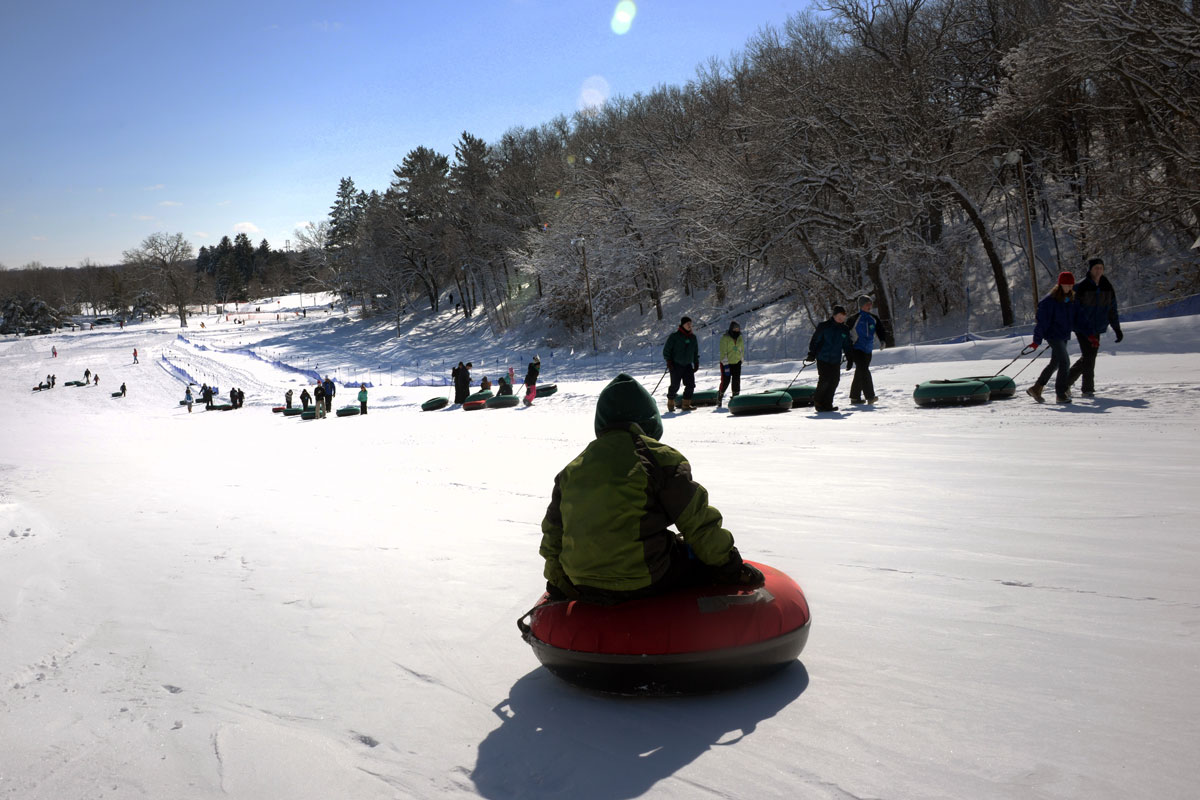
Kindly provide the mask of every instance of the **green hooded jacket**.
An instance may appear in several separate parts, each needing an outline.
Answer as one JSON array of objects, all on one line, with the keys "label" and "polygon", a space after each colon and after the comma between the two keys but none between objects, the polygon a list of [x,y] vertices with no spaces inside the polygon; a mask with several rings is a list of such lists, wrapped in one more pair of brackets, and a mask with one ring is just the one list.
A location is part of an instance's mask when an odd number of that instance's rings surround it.
[{"label": "green hooded jacket", "polygon": [[636,423],[617,422],[602,430],[595,440],[557,475],[550,503],[542,524],[540,553],[545,560],[545,579],[567,592],[573,584],[617,591],[641,590],[661,579],[668,569],[674,534],[667,527],[674,524],[700,560],[713,567],[727,563],[734,544],[732,533],[723,528],[721,512],[709,505],[707,490],[692,479],[690,465],[681,453],[645,434]]}]

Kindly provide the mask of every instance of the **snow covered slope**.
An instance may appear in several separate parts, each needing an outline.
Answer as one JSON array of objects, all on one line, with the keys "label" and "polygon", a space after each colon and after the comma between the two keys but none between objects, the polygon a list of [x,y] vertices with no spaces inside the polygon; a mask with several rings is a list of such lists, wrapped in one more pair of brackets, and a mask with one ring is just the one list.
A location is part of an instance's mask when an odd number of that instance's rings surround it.
[{"label": "snow covered slope", "polygon": [[[556,472],[588,442],[599,381],[560,381],[561,392],[524,410],[418,412],[418,403],[446,390],[402,387],[353,324],[313,316],[276,324],[192,327],[183,343],[169,323],[0,342],[0,780],[0,796],[19,798],[636,798],[1187,798],[1200,780],[1200,631],[1197,446],[1200,439],[1200,320],[1129,323],[1121,346],[1106,339],[1097,368],[1099,397],[1070,406],[1036,405],[1024,396],[971,408],[919,409],[910,398],[918,381],[995,372],[1021,349],[1017,340],[886,351],[878,356],[879,406],[849,408],[843,380],[836,416],[802,411],[741,419],[711,409],[666,418],[664,439],[686,453],[745,556],[783,568],[807,590],[815,621],[803,658],[775,680],[720,695],[639,701],[585,694],[550,677],[520,639],[514,622],[540,594],[539,526]],[[304,422],[268,411],[305,378],[278,363],[373,378],[369,416]],[[183,385],[162,358],[201,379],[247,390],[243,411],[188,413],[177,404]],[[747,389],[787,384],[800,364],[748,365]],[[63,387],[87,368],[100,373],[100,387]],[[48,393],[28,390],[51,371],[60,385]],[[354,390],[341,386],[335,405],[351,402]],[[108,396],[124,380],[129,397]]]}]

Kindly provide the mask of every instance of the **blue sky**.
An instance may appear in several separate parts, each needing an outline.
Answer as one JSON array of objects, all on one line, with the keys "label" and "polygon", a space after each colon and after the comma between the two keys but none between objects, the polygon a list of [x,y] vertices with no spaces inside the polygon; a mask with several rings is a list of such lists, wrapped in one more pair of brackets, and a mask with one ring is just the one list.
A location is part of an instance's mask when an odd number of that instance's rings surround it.
[{"label": "blue sky", "polygon": [[198,248],[240,231],[281,248],[297,226],[326,216],[341,177],[351,176],[360,189],[385,189],[394,167],[418,144],[449,154],[463,129],[492,142],[512,126],[534,126],[579,109],[584,86],[606,84],[612,97],[688,81],[709,57],[727,58],[765,25],[778,26],[805,6],[804,0],[640,1],[627,34],[611,28],[617,0],[499,0],[359,2],[181,2],[19,0],[25,7],[7,10],[0,34],[0,91],[8,118],[0,126],[0,264],[14,269],[35,260],[52,267],[114,262],[153,231],[180,232]]}]

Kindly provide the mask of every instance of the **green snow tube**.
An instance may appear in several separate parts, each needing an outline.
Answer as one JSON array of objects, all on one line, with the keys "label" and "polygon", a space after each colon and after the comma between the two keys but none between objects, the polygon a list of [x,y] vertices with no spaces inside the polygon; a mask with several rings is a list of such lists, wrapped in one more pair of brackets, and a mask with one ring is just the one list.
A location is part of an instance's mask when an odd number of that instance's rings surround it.
[{"label": "green snow tube", "polygon": [[468,400],[462,404],[462,409],[467,411],[484,409],[486,406],[487,399]]},{"label": "green snow tube", "polygon": [[1005,398],[1014,396],[1016,392],[1016,384],[1014,379],[1005,375],[996,375],[994,376],[977,376],[958,379],[968,381],[979,381],[984,383],[988,387],[990,394],[990,399]]},{"label": "green snow tube", "polygon": [[716,406],[719,398],[719,394],[717,390],[705,390],[701,391],[694,391],[691,399],[692,405],[697,407],[704,406]]},{"label": "green snow tube", "polygon": [[292,416],[302,415],[305,410],[299,407],[294,407],[292,408],[287,408],[281,413],[285,416],[291,417]]},{"label": "green snow tube", "polygon": [[793,398],[786,392],[778,391],[763,392],[739,395],[730,399],[728,406],[729,412],[735,416],[783,412],[790,410],[793,404]]},{"label": "green snow tube", "polygon": [[225,404],[219,404],[213,406],[212,410],[225,411],[232,410],[233,406],[227,403]]},{"label": "green snow tube", "polygon": [[116,398],[121,397],[123,396],[121,392],[117,391],[118,392],[113,392],[111,393],[111,397]]},{"label": "green snow tube", "polygon": [[914,400],[918,405],[925,406],[979,403],[986,402],[990,399],[990,390],[984,381],[959,379],[957,380],[937,380],[925,382],[916,386],[913,395]]},{"label": "green snow tube", "polygon": [[362,412],[359,406],[348,405],[337,409],[335,413],[339,417],[344,417],[358,415]]},{"label": "green snow tube", "polygon": [[802,386],[792,386],[784,388],[774,389],[768,391],[777,391],[787,393],[792,399],[792,407],[798,407],[809,406],[813,404],[813,399],[816,389],[816,385],[804,385]]},{"label": "green snow tube", "polygon": [[449,397],[435,397],[421,404],[421,411],[430,411],[442,409],[449,404]]},{"label": "green snow tube", "polygon": [[482,390],[468,396],[464,402],[464,405],[469,402],[482,401],[492,397],[494,393],[490,390]]},{"label": "green snow tube", "polygon": [[537,385],[537,397],[546,397],[555,394],[558,390],[557,384],[549,383],[551,384]]},{"label": "green snow tube", "polygon": [[301,420],[311,420],[316,418],[316,412],[313,408],[308,410],[302,410],[301,415]]},{"label": "green snow tube", "polygon": [[485,406],[490,409],[510,408],[516,406],[521,401],[516,395],[499,395],[485,400]]},{"label": "green snow tube", "polygon": [[76,380],[74,381],[68,381],[63,385],[70,386],[81,386],[86,385],[81,381]]}]

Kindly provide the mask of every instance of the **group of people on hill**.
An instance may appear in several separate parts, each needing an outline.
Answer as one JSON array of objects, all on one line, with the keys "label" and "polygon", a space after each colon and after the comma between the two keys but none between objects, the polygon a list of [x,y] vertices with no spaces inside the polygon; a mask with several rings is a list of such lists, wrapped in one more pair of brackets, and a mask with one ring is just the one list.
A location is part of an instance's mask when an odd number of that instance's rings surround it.
[{"label": "group of people on hill", "polygon": [[[319,417],[323,417],[332,410],[332,400],[336,393],[336,384],[326,375],[323,381],[318,381],[311,395],[306,387],[299,396],[303,410],[307,411],[310,404],[314,404]],[[368,390],[366,384],[360,384],[357,399],[360,405],[360,414],[367,415]],[[285,408],[292,409],[293,397],[293,390],[289,389],[285,393]]]},{"label": "group of people on hill", "polygon": [[[850,393],[853,404],[875,403],[877,399],[869,367],[877,338],[881,346],[892,335],[881,319],[872,312],[873,299],[866,295],[858,297],[858,311],[848,316],[844,306],[834,306],[831,317],[817,326],[811,339],[805,362],[817,364],[818,382],[813,405],[818,412],[837,411],[832,403],[840,378],[840,366],[844,356],[847,370],[855,370]],[[675,332],[669,335],[662,351],[670,378],[667,397],[667,412],[692,411],[696,372],[699,367],[699,347],[691,317],[684,316]],[[746,352],[746,340],[736,319],[722,335],[718,345],[720,376],[717,406],[723,406],[726,389],[731,389],[731,398],[741,393],[741,374]]]},{"label": "group of people on hill", "polygon": [[56,384],[56,374],[48,374],[43,382],[39,382],[38,388],[44,390],[53,388]]},{"label": "group of people on hill", "polygon": [[87,384],[98,385],[99,378],[98,373],[93,373],[89,368],[85,368],[83,384]]},{"label": "group of people on hill", "polygon": [[[462,404],[470,396],[472,381],[470,371],[473,367],[473,362],[460,362],[451,371],[451,377],[454,388],[454,404]],[[525,391],[522,401],[525,406],[531,405],[536,397],[541,365],[540,358],[536,353],[528,366],[523,383]],[[502,395],[514,395],[515,372],[510,366],[507,376],[502,375],[498,379],[497,394]],[[492,383],[487,376],[483,376],[480,382],[480,391],[491,390]]]},{"label": "group of people on hill", "polygon": [[[1044,402],[1043,392],[1052,377],[1055,381],[1056,402],[1065,404],[1073,402],[1069,389],[1082,376],[1081,394],[1085,397],[1094,397],[1095,387],[1094,369],[1101,337],[1111,326],[1117,343],[1123,340],[1115,289],[1104,275],[1105,265],[1101,258],[1089,259],[1087,275],[1077,285],[1074,275],[1068,271],[1061,272],[1054,288],[1039,302],[1032,346],[1036,350],[1044,340],[1050,349],[1050,361],[1026,393],[1038,402]],[[1072,332],[1077,339],[1082,355],[1071,365],[1067,347]]]}]

